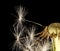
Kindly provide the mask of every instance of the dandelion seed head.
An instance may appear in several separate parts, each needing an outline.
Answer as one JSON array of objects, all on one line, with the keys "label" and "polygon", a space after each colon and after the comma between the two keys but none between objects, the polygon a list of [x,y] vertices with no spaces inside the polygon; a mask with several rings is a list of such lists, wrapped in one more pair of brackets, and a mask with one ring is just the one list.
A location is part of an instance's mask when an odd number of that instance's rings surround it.
[{"label": "dandelion seed head", "polygon": [[[23,41],[22,40],[21,37],[23,36],[20,36],[25,34],[23,34],[24,30],[24,27],[22,28],[21,29],[22,25],[21,27],[22,21],[26,20],[24,21],[32,22],[23,18],[25,17],[27,13],[24,8],[20,6],[21,7],[17,10],[18,14],[19,17],[18,22],[15,26],[14,29],[15,33],[14,31],[14,35],[16,39],[13,45],[13,49],[16,49],[14,48],[18,49],[22,49],[24,51],[48,51],[50,49],[50,45],[49,42],[45,42],[42,46],[40,42],[36,43],[36,40],[34,36],[35,32],[35,27],[32,27],[31,29],[31,26],[29,30],[27,30],[28,35],[25,36]],[[39,23],[31,22],[36,24],[41,26],[43,25],[37,24]],[[21,43],[21,40],[22,42],[24,43]],[[17,49],[17,51],[18,51],[18,50]]]}]

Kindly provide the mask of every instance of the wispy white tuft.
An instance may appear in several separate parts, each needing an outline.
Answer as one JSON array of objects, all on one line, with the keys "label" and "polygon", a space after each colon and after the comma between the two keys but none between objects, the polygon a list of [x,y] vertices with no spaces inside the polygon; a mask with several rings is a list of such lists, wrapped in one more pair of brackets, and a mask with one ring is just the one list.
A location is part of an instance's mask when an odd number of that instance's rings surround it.
[{"label": "wispy white tuft", "polygon": [[34,48],[33,47],[35,43],[34,39],[35,41],[34,37],[35,31],[35,28],[33,26],[31,29],[27,30],[28,32],[28,36],[26,35],[25,43],[24,46],[25,46],[24,51],[34,51]]},{"label": "wispy white tuft", "polygon": [[51,44],[48,42],[44,42],[43,46],[41,47],[41,51],[49,51],[51,48]]},{"label": "wispy white tuft", "polygon": [[22,47],[21,38],[22,40],[21,35],[23,35],[24,28],[23,28],[19,31],[18,27],[19,28],[18,26],[17,28],[18,24],[15,28],[14,26],[14,33],[13,34],[15,38],[15,42],[14,42],[12,50],[16,49],[16,51],[21,49]]},{"label": "wispy white tuft", "polygon": [[35,40],[34,39],[35,29],[35,27],[32,27],[32,29],[31,27],[29,31],[28,29],[28,34],[31,41]]},{"label": "wispy white tuft", "polygon": [[25,17],[27,13],[25,9],[25,7],[24,9],[21,5],[20,8],[17,10],[19,18],[18,20],[19,20],[21,24],[23,20],[24,22],[24,17]]}]

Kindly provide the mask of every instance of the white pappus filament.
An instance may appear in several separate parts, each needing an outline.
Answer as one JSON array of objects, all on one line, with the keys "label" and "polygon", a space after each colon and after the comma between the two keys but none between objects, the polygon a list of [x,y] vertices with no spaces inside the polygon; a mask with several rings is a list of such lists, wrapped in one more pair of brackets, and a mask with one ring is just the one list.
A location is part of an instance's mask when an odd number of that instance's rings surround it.
[{"label": "white pappus filament", "polygon": [[[20,50],[21,48],[22,50],[23,51],[48,51],[50,47],[50,46],[49,42],[45,42],[42,46],[40,42],[36,43],[36,38],[34,37],[35,33],[35,27],[33,27],[31,28],[30,26],[30,29],[25,28],[24,25],[22,28],[22,21],[25,21],[23,20],[30,22],[32,21],[30,21],[23,18],[25,17],[27,13],[24,8],[20,6],[21,7],[17,10],[18,12],[18,17],[19,15],[18,23],[14,24],[14,33],[13,34],[16,40],[15,41],[13,45],[13,51],[16,47],[16,51]],[[26,34],[27,32],[26,36],[24,33],[26,29],[27,30]],[[36,24],[38,23],[33,22],[31,22]],[[21,36],[25,35],[24,38]],[[43,25],[37,24],[39,25],[41,26]],[[27,36],[27,34],[28,34],[28,35]],[[23,40],[22,41],[22,39],[23,39]],[[23,42],[23,43],[22,44],[22,42]]]}]

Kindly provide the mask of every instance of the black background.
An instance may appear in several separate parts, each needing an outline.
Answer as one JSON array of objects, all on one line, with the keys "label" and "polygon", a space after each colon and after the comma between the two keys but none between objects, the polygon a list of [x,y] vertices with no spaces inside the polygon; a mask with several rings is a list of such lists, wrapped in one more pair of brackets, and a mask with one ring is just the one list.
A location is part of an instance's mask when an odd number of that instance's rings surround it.
[{"label": "black background", "polygon": [[[47,25],[53,22],[59,22],[60,17],[59,13],[60,15],[59,8],[59,3],[58,5],[55,1],[54,3],[50,1],[47,2],[35,0],[36,1],[26,0],[11,0],[13,1],[9,0],[8,1],[8,13],[9,15],[7,16],[13,16],[11,15],[12,13],[17,15],[15,7],[18,6],[22,5],[24,8],[25,6],[28,11],[28,15],[27,13],[26,17],[27,15],[26,19],[29,19],[40,23],[44,25]],[[13,17],[9,17],[9,22],[10,20],[10,19]],[[13,18],[14,20],[14,17]]]},{"label": "black background", "polygon": [[35,1],[31,0],[8,0],[7,3],[6,7],[7,5],[7,12],[8,10],[7,14],[6,19],[7,22],[5,23],[7,23],[5,27],[6,29],[6,33],[7,31],[6,35],[8,35],[8,39],[7,37],[8,40],[7,39],[6,44],[8,42],[8,49],[7,47],[8,51],[10,51],[9,47],[10,49],[9,45],[13,40],[12,36],[14,35],[11,35],[10,29],[13,24],[15,19],[17,19],[11,14],[17,15],[15,8],[16,6],[20,6],[21,5],[27,9],[28,11],[28,13],[25,18],[26,19],[36,22],[37,22],[45,26],[47,26],[51,23],[56,22],[60,22],[60,16],[59,7],[59,3],[58,3],[54,1],[45,1],[33,0]]}]

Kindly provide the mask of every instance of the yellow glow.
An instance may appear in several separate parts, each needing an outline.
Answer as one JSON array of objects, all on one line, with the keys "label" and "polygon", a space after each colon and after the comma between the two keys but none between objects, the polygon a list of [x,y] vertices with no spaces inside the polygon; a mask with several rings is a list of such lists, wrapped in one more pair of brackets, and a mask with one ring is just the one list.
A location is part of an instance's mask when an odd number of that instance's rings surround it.
[{"label": "yellow glow", "polygon": [[53,23],[48,26],[48,30],[50,34],[54,33],[55,34],[59,34],[60,32],[60,23]]},{"label": "yellow glow", "polygon": [[56,51],[60,51],[60,40],[58,40],[58,35],[55,39],[54,37],[55,43]]},{"label": "yellow glow", "polygon": [[[53,51],[60,51],[60,23],[53,23],[49,25],[49,27],[48,27],[48,31],[50,34],[54,34],[52,35],[52,38],[55,41],[51,43],[54,44],[53,46],[54,46],[53,49],[55,49]],[[55,36],[56,35],[56,36]],[[54,47],[55,47],[55,48]]]}]

